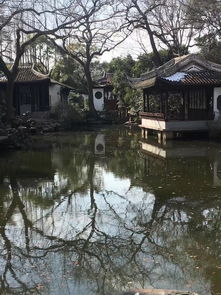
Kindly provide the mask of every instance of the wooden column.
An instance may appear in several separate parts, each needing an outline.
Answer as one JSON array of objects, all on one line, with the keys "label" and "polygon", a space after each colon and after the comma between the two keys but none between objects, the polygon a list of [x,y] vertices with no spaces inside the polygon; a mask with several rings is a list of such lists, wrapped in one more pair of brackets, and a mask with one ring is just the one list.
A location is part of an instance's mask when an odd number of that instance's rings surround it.
[{"label": "wooden column", "polygon": [[188,100],[189,102],[189,96],[188,98],[189,94],[188,96],[188,91],[185,91],[184,89],[183,93],[184,105],[184,119],[187,120],[188,120],[189,103]]},{"label": "wooden column", "polygon": [[147,89],[144,89],[143,92],[143,108],[144,112],[148,112],[149,110],[149,94]]},{"label": "wooden column", "polygon": [[164,113],[164,96],[162,91],[160,88],[160,113]]},{"label": "wooden column", "polygon": [[145,128],[142,128],[141,133],[142,131],[142,138],[144,139],[148,139],[148,136],[149,130]]},{"label": "wooden column", "polygon": [[146,89],[144,89],[143,92],[143,111],[146,112]]},{"label": "wooden column", "polygon": [[163,132],[162,131],[158,131],[157,133],[158,141],[159,144],[162,144],[163,138]]},{"label": "wooden column", "polygon": [[166,145],[167,141],[170,140],[174,139],[175,137],[175,132],[164,131],[163,133],[162,131],[162,144],[165,145]]},{"label": "wooden column", "polygon": [[141,130],[141,134],[142,138],[145,138],[145,129],[143,127]]},{"label": "wooden column", "polygon": [[169,119],[168,118],[168,99],[169,95],[168,91],[166,91],[165,104],[165,120]]}]

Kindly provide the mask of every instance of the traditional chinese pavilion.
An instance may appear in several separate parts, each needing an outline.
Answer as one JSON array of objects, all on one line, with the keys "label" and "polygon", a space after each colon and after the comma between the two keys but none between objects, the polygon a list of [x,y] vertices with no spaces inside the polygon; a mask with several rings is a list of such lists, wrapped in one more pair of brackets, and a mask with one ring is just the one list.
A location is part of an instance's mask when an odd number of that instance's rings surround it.
[{"label": "traditional chinese pavilion", "polygon": [[159,141],[168,138],[173,138],[177,133],[190,132],[209,131],[209,122],[219,119],[221,112],[221,65],[210,62],[199,55],[194,54],[184,56],[175,58],[158,68],[144,74],[139,78],[132,81],[135,88],[143,89],[143,111],[141,114],[142,121],[141,126],[143,132],[143,136],[147,138],[148,130],[154,130],[158,132]]},{"label": "traditional chinese pavilion", "polygon": [[[14,107],[17,114],[22,114],[28,112],[32,113],[47,112],[51,110],[58,104],[62,102],[67,102],[69,93],[73,88],[69,86],[59,82],[52,79],[47,75],[45,75],[36,71],[33,66],[23,66],[19,67],[18,74],[15,81],[14,92]],[[0,100],[4,98],[6,94],[6,86],[7,80],[5,76],[0,76]]]}]

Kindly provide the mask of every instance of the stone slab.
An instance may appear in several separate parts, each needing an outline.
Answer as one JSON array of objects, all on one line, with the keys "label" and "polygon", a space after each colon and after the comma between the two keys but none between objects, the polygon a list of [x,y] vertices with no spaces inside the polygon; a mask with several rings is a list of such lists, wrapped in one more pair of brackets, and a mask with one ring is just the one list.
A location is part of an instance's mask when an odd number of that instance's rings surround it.
[{"label": "stone slab", "polygon": [[124,295],[199,295],[199,294],[187,291],[172,290],[160,289],[137,289],[139,290],[134,290],[127,293],[122,294]]}]

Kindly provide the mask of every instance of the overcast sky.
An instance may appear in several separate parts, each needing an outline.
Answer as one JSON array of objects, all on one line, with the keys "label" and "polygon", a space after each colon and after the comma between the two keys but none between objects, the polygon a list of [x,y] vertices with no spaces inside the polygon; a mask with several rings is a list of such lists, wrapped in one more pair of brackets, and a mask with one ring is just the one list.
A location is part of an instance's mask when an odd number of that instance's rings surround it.
[{"label": "overcast sky", "polygon": [[115,49],[110,52],[105,53],[101,58],[100,60],[103,61],[107,61],[109,62],[112,58],[120,56],[123,57],[127,56],[129,53],[135,60],[141,53],[145,53],[138,41],[142,39],[142,43],[145,44],[146,49],[149,53],[150,52],[152,51],[149,43],[149,39],[147,35],[147,34],[144,33],[142,34],[137,31],[134,31],[126,40]]},{"label": "overcast sky", "polygon": [[[126,40],[115,49],[110,52],[105,53],[100,59],[102,61],[106,61],[110,62],[114,57],[119,57],[117,56],[123,57],[127,56],[129,54],[136,60],[138,56],[146,51],[148,53],[152,52],[152,50],[147,33],[136,30],[126,39]],[[197,53],[200,49],[196,46],[195,46],[190,49],[191,54],[192,53]],[[145,46],[145,51],[144,50],[141,45],[140,42]]]}]

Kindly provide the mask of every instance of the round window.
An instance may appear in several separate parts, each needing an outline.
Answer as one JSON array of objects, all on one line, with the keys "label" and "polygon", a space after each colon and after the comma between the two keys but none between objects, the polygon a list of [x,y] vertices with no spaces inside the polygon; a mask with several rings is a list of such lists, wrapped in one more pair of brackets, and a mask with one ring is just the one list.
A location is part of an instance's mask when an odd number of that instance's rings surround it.
[{"label": "round window", "polygon": [[101,99],[103,95],[101,91],[96,91],[95,96],[96,99]]},{"label": "round window", "polygon": [[96,147],[97,151],[101,152],[104,151],[104,146],[102,144],[98,144]]}]

